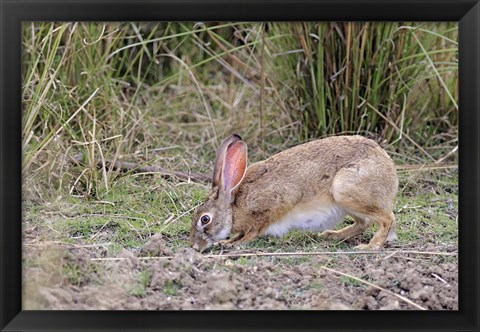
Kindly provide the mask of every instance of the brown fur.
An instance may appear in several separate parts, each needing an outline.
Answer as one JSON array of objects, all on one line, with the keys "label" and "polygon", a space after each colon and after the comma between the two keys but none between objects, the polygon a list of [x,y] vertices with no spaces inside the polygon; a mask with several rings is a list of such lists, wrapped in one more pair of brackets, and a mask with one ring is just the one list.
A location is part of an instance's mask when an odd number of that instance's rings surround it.
[{"label": "brown fur", "polygon": [[[215,199],[217,189],[213,188],[205,204],[200,207],[194,217],[195,222],[206,210],[215,214],[216,223],[210,226],[212,233],[221,229],[225,213],[229,215],[231,226],[231,234],[241,234],[230,242],[247,241],[260,236],[267,227],[279,220],[296,206],[313,202],[334,202],[345,208],[356,220],[355,224],[339,231],[327,231],[321,234],[325,237],[341,239],[361,234],[373,221],[379,229],[366,248],[377,248],[383,245],[389,231],[394,225],[394,219],[392,211],[394,198],[397,191],[398,183],[395,167],[391,159],[381,147],[373,141],[360,136],[338,136],[313,141],[285,150],[263,161],[252,164],[247,170],[243,180],[236,188],[231,203],[223,201],[221,197]],[[192,226],[192,237],[195,232]]]}]

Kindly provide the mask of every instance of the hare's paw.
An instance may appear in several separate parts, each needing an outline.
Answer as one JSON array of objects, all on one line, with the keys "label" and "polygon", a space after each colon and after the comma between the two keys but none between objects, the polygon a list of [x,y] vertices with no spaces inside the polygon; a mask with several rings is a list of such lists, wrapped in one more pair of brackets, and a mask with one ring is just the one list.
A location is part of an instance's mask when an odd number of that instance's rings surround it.
[{"label": "hare's paw", "polygon": [[379,246],[368,244],[360,244],[354,247],[355,250],[366,250],[364,251],[376,250],[380,249]]},{"label": "hare's paw", "polygon": [[326,230],[319,234],[319,235],[321,239],[338,240],[342,240],[343,238],[339,232],[334,230]]},{"label": "hare's paw", "polygon": [[217,242],[216,245],[222,247],[233,247],[234,243],[235,242],[230,240],[232,239],[228,239],[226,240],[222,240]]},{"label": "hare's paw", "polygon": [[232,247],[242,239],[242,234],[237,234],[227,239],[218,241],[216,244],[223,247]]}]

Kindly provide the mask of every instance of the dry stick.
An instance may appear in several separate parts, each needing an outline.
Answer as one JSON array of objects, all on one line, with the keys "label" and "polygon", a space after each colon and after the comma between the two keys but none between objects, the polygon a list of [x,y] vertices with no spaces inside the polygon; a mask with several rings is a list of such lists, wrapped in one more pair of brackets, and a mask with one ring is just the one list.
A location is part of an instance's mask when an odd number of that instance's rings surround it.
[{"label": "dry stick", "polygon": [[[325,255],[333,255],[352,254],[367,255],[390,254],[410,254],[423,255],[452,256],[456,256],[458,252],[437,252],[415,251],[345,251],[333,252],[326,251],[322,252],[287,252],[265,253],[238,253],[222,254],[218,255],[214,254],[210,255],[203,255],[204,258],[220,258],[243,257],[279,256],[302,256]],[[174,256],[163,256],[159,257],[138,257],[139,260],[165,260],[174,258]],[[110,257],[106,258],[92,258],[93,261],[118,261],[126,259],[121,257]]]},{"label": "dry stick", "polygon": [[398,170],[404,170],[408,171],[409,170],[413,171],[422,170],[427,170],[425,171],[432,170],[443,169],[458,168],[458,164],[446,164],[442,165],[434,164],[414,164],[412,165],[400,165],[396,166],[397,171]]},{"label": "dry stick", "polygon": [[430,274],[438,280],[449,286],[449,283],[445,280],[436,274],[434,273],[432,273]]},{"label": "dry stick", "polygon": [[[166,169],[160,167],[154,166],[140,166],[137,164],[131,162],[119,161],[112,162],[111,160],[105,160],[105,164],[113,169],[115,169],[124,172],[132,171],[144,173],[154,173],[159,175],[166,179],[169,179],[173,176],[186,180],[190,179],[195,180],[202,182],[207,182],[211,180],[211,176],[200,173],[191,172],[191,173],[176,171],[170,171]],[[72,157],[71,156],[71,161],[76,163],[80,163],[83,159],[83,155],[77,155]],[[103,163],[100,159],[94,162],[98,168],[103,167]]]},{"label": "dry stick", "polygon": [[388,290],[372,283],[349,274],[345,273],[329,268],[325,266],[321,266],[319,267],[323,269],[339,275],[340,275],[353,279],[357,281],[378,289],[396,297],[409,304],[418,309],[423,310],[427,310],[427,309],[417,304],[405,297]]},{"label": "dry stick", "polygon": [[397,171],[400,172],[416,172],[429,171],[447,169],[454,169],[458,168],[458,164],[447,164],[443,165],[433,164],[422,164],[418,165],[400,165],[396,166]]},{"label": "dry stick", "polygon": [[456,145],[454,149],[453,149],[444,156],[436,161],[435,162],[434,164],[440,164],[445,160],[455,153],[456,153],[458,149],[458,145]]},{"label": "dry stick", "polygon": [[[170,171],[164,168],[156,166],[140,166],[133,162],[105,160],[105,165],[110,167],[113,169],[123,172],[133,171],[137,173],[148,173],[157,174],[168,180],[173,176],[186,180],[190,179],[201,182],[211,182],[211,176],[202,173],[192,172]],[[458,165],[451,164],[441,165],[436,165],[422,164],[420,165],[401,165],[397,166],[397,170],[406,172],[413,171],[426,171],[440,169],[458,168]],[[71,161],[77,163],[81,163],[83,159],[83,155],[77,155],[72,157],[71,156]],[[95,163],[98,168],[103,168],[103,162],[98,159]]]},{"label": "dry stick", "polygon": [[[90,248],[103,247],[112,245],[112,242],[110,242],[95,244],[81,245],[69,243],[61,241],[51,241],[47,243],[25,243],[26,246],[37,247],[45,247],[45,245],[50,245],[48,244],[52,243],[56,245],[61,245],[57,247],[49,247],[48,250],[54,250],[71,249],[86,248]],[[41,248],[37,250],[44,250],[44,248]]]}]

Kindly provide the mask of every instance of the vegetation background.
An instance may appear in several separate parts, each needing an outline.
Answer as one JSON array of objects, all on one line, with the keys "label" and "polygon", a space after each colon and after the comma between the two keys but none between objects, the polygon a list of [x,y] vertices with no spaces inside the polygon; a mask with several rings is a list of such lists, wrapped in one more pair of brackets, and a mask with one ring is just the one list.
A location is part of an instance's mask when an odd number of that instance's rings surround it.
[{"label": "vegetation background", "polygon": [[[250,162],[258,161],[287,148],[312,139],[341,134],[359,134],[374,139],[386,149],[398,166],[400,189],[396,207],[399,231],[398,248],[420,249],[429,246],[439,252],[455,252],[457,241],[458,58],[457,25],[453,23],[365,22],[296,22],[292,23],[196,22],[157,23],[32,22],[23,24],[22,78],[22,121],[25,249],[25,269],[41,269],[42,263],[37,254],[49,244],[62,245],[69,250],[82,248],[90,258],[115,257],[125,249],[138,254],[152,234],[162,234],[163,245],[174,252],[186,246],[191,213],[207,194],[216,149],[223,138],[235,131],[248,143]],[[284,251],[349,250],[353,243],[325,243],[313,236],[293,232],[283,240],[260,239],[244,247],[251,250]],[[56,280],[63,285],[86,285],[92,273],[62,256],[58,274],[67,277]],[[145,297],[150,281],[149,273],[140,273],[135,287],[127,293]],[[44,297],[27,300],[27,307],[49,306]],[[33,278],[24,285],[43,283],[51,286],[52,278]],[[247,264],[258,262],[252,258]]]}]

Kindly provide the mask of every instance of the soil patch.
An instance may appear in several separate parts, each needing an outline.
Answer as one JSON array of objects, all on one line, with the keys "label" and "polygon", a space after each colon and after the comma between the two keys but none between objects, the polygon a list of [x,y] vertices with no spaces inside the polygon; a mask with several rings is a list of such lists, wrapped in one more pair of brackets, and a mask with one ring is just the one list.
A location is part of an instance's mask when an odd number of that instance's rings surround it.
[{"label": "soil patch", "polygon": [[[283,309],[408,310],[416,308],[402,299],[363,282],[367,282],[406,298],[428,310],[458,310],[458,265],[456,256],[436,255],[424,255],[408,253],[363,255],[359,254],[323,255],[284,257],[267,256],[261,257],[208,257],[189,248],[178,249],[174,252],[163,238],[157,235],[152,237],[139,252],[122,250],[114,260],[91,260],[102,256],[102,250],[96,251],[94,258],[92,251],[79,247],[51,244],[39,246],[26,246],[24,270],[24,309],[74,309],[78,310],[101,309],[157,310],[172,309],[225,309],[229,310],[250,309]],[[323,265],[353,277],[338,274],[325,270]],[[424,248],[427,252],[435,248]]]}]

